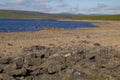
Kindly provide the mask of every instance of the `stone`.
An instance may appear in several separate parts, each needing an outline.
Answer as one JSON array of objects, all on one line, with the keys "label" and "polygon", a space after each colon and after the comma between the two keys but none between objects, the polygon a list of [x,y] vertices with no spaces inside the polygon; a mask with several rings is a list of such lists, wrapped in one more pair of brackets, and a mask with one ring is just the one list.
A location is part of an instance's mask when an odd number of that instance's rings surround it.
[{"label": "stone", "polygon": [[41,58],[35,58],[37,59],[32,59],[30,63],[32,65],[37,66],[41,66],[41,64],[45,61],[40,59]]},{"label": "stone", "polygon": [[0,80],[16,80],[11,76],[10,76],[7,74],[1,74],[0,76]]},{"label": "stone", "polygon": [[36,54],[32,53],[26,53],[28,54],[24,57],[28,59],[29,58],[34,59],[32,58],[36,58]]},{"label": "stone", "polygon": [[6,55],[1,53],[0,54],[0,58],[4,57]]},{"label": "stone", "polygon": [[33,77],[31,76],[27,76],[29,77],[25,77],[25,80],[33,80]]},{"label": "stone", "polygon": [[47,52],[48,51],[44,52],[37,54],[39,53],[36,54],[37,58],[42,58],[40,59],[48,58],[50,56],[49,51]]},{"label": "stone", "polygon": [[0,64],[9,64],[10,62],[10,57],[4,57],[0,58]]},{"label": "stone", "polygon": [[12,43],[8,43],[8,46],[13,46],[13,44]]},{"label": "stone", "polygon": [[21,76],[25,76],[27,72],[27,70],[23,68],[24,69],[10,71],[9,75],[16,77],[19,76],[20,77]]},{"label": "stone", "polygon": [[86,73],[82,71],[78,71],[74,70],[71,77],[72,80],[78,80],[76,79],[81,80],[92,80],[90,79],[89,79],[87,74]]},{"label": "stone", "polygon": [[53,66],[48,67],[48,72],[49,74],[53,74],[57,73],[60,69],[60,67],[58,66],[53,65]]},{"label": "stone", "polygon": [[100,43],[95,43],[92,45],[97,46],[101,46]]},{"label": "stone", "polygon": [[44,46],[35,45],[30,48],[33,50],[42,50],[47,48]]},{"label": "stone", "polygon": [[[35,75],[34,80],[44,80],[42,79],[40,78],[42,77],[38,76],[36,76]],[[45,78],[44,76],[44,79],[45,80],[48,80],[46,79]]]},{"label": "stone", "polygon": [[40,69],[37,69],[33,71],[29,74],[32,76],[35,76],[40,75]]},{"label": "stone", "polygon": [[16,57],[13,62],[14,64],[15,62],[16,68],[17,69],[21,69],[23,67],[24,63],[24,58],[22,57]]},{"label": "stone", "polygon": [[8,74],[10,73],[10,71],[16,70],[16,65],[14,64],[8,64],[10,65],[6,65],[4,68],[4,72]]},{"label": "stone", "polygon": [[0,67],[0,73],[2,73],[4,69]]},{"label": "stone", "polygon": [[119,76],[120,72],[119,73],[120,66],[119,62],[120,63],[119,59],[120,55],[119,56],[120,52],[112,49],[111,47],[107,47],[107,48],[102,46],[98,47],[98,46],[89,47],[86,45],[81,44],[83,45],[72,46],[62,47],[64,46],[56,47],[49,47],[36,45],[28,48],[28,52],[21,52],[25,54],[10,57],[8,56],[2,56],[0,57],[1,61],[0,66],[0,80],[41,80],[91,80],[96,79],[97,75],[99,75],[99,74],[102,69],[103,76],[100,76],[101,78],[99,79],[104,80],[103,75],[106,74],[110,76],[111,80],[116,79],[114,80],[119,80]]},{"label": "stone", "polygon": [[96,58],[96,56],[93,56],[88,59],[92,60],[95,60]]}]

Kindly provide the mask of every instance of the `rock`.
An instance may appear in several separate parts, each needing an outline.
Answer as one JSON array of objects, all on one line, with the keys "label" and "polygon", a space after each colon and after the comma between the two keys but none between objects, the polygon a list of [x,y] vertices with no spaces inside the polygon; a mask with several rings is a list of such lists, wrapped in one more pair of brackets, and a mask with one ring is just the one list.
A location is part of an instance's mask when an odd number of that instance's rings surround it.
[{"label": "rock", "polygon": [[35,75],[34,80],[64,80],[59,77],[61,76],[55,75],[44,74],[40,76],[36,76]]},{"label": "rock", "polygon": [[35,76],[45,73],[43,72],[44,73],[40,72],[40,69],[38,68],[36,69],[30,73],[31,76]]},{"label": "rock", "polygon": [[4,57],[0,58],[0,64],[9,64],[11,62],[10,57]]},{"label": "rock", "polygon": [[12,43],[8,43],[8,46],[13,46],[13,44]]},{"label": "rock", "polygon": [[28,48],[26,48],[26,47],[22,49],[22,52],[27,53],[32,52],[30,53],[37,51],[48,49],[44,46],[34,45]]},{"label": "rock", "polygon": [[31,76],[27,76],[29,77],[25,77],[25,80],[33,80],[33,77]]},{"label": "rock", "polygon": [[[74,46],[60,47],[62,46],[56,47],[50,47],[40,46],[38,45],[27,48],[26,48],[25,52],[21,52],[24,54],[20,55],[11,57],[7,56],[4,55],[0,57],[0,80],[7,80],[8,77],[8,80],[31,80],[91,80],[96,79],[97,75],[102,71],[103,75],[104,74],[110,75],[111,80],[113,79],[118,80],[119,80],[119,74],[120,64],[119,57],[120,52],[115,50],[110,47],[102,47],[104,46],[97,47],[98,45],[93,47],[89,47],[85,45],[81,44],[83,45]],[[101,78],[101,80],[104,80],[104,78],[100,76]],[[5,77],[4,79],[2,78]]]},{"label": "rock", "polygon": [[48,74],[53,74],[57,73],[60,69],[60,66],[53,65],[53,66],[48,67]]},{"label": "rock", "polygon": [[75,65],[76,61],[77,60],[73,58],[75,57],[67,57],[66,60],[65,65],[66,63],[67,67],[71,67]]},{"label": "rock", "polygon": [[86,76],[86,73],[79,71],[73,71],[73,75],[76,76]]},{"label": "rock", "polygon": [[74,70],[72,74],[72,78],[71,76],[72,80],[78,80],[76,79],[83,80],[90,80],[88,77],[88,76],[85,72],[79,71]]},{"label": "rock", "polygon": [[42,50],[47,48],[44,46],[35,45],[30,48],[33,50]]},{"label": "rock", "polygon": [[98,43],[95,43],[92,45],[97,46],[102,46]]},{"label": "rock", "polygon": [[63,68],[64,70],[66,66],[62,63],[59,61],[52,59],[48,59],[50,60],[46,60],[41,66],[41,68],[42,68],[47,71],[48,74],[51,75],[58,73],[58,72],[63,70]]},{"label": "rock", "polygon": [[0,67],[0,73],[2,73],[4,69]]},{"label": "rock", "polygon": [[27,58],[31,59],[36,58],[36,54],[32,53],[27,53],[25,57],[25,58],[29,59]]},{"label": "rock", "polygon": [[31,66],[35,63],[31,60],[34,60],[36,58],[36,54],[32,53],[29,53],[25,55],[24,60],[24,64],[28,66]]},{"label": "rock", "polygon": [[24,58],[22,57],[16,57],[13,62],[14,64],[15,62],[16,68],[17,69],[21,69],[23,67],[24,63]]},{"label": "rock", "polygon": [[36,76],[35,75],[34,80],[41,80],[39,79],[44,80],[49,80],[48,76],[43,76],[45,77],[41,76]]},{"label": "rock", "polygon": [[16,70],[16,65],[14,64],[8,64],[10,65],[6,65],[4,68],[4,72],[8,74],[10,73],[10,71]]},{"label": "rock", "polygon": [[96,58],[96,56],[93,56],[88,59],[90,60],[95,60]]},{"label": "rock", "polygon": [[4,57],[5,55],[6,54],[1,54],[0,52],[0,58]]},{"label": "rock", "polygon": [[49,46],[53,46],[54,48],[55,44],[54,43],[50,43]]},{"label": "rock", "polygon": [[[47,71],[49,72],[47,73],[56,73],[54,72],[59,71],[58,67],[53,67],[59,64],[56,64],[56,62],[51,60],[48,60],[42,64],[41,67]],[[54,68],[55,68],[55,69],[54,70]]]},{"label": "rock", "polygon": [[16,80],[25,80],[24,76],[20,77],[16,77]]},{"label": "rock", "polygon": [[23,68],[24,69],[15,70],[11,71],[9,75],[10,75],[14,77],[18,77],[25,76],[27,72],[27,70]]},{"label": "rock", "polygon": [[92,37],[89,35],[90,34],[86,35],[86,38],[90,39]]},{"label": "rock", "polygon": [[11,76],[10,76],[7,74],[0,74],[0,80],[16,80]]},{"label": "rock", "polygon": [[30,48],[28,48],[24,47],[22,50],[23,53],[25,54],[31,52],[32,52],[34,51]]},{"label": "rock", "polygon": [[24,67],[26,64],[26,67],[33,66],[33,64],[32,59],[29,58],[25,59],[24,63],[25,61]]},{"label": "rock", "polygon": [[47,68],[44,67],[42,68],[43,67],[39,68],[35,66],[36,68],[33,70],[32,71],[30,74],[32,76],[40,76],[44,74],[48,74]]},{"label": "rock", "polygon": [[37,59],[32,59],[30,63],[29,64],[36,66],[41,66],[41,64],[45,61],[40,59],[41,58],[35,58]]},{"label": "rock", "polygon": [[36,54],[37,58],[42,58],[40,59],[48,58],[50,56],[49,52],[44,52],[46,53],[42,53]]}]

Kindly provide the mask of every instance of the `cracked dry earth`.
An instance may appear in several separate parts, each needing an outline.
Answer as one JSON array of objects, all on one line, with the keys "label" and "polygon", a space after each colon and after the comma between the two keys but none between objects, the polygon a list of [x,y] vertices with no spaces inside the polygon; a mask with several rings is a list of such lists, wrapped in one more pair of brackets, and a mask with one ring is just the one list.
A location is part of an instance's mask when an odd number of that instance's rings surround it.
[{"label": "cracked dry earth", "polygon": [[48,47],[46,46],[34,45],[30,47],[25,47],[22,49],[22,53],[21,55],[13,56],[6,56],[1,54],[0,57],[0,80],[120,80],[120,52],[111,47],[106,47],[102,46],[99,44],[94,44],[94,46],[93,47],[89,47],[85,45],[79,45],[66,47],[56,46],[53,45]]}]

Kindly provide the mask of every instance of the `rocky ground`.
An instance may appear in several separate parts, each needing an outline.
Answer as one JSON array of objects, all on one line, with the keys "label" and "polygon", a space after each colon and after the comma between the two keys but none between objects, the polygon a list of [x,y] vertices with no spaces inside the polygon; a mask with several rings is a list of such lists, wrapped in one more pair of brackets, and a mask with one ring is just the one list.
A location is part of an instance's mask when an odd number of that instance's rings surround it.
[{"label": "rocky ground", "polygon": [[101,23],[94,24],[99,27],[91,28],[86,28],[70,30],[58,30],[60,29],[45,30],[33,32],[22,32],[4,33],[0,33],[0,80],[120,80],[120,22],[118,21],[109,21],[105,24],[104,21],[95,21],[98,22],[103,22]]},{"label": "rocky ground", "polygon": [[0,80],[119,80],[120,78],[120,52],[118,51],[117,51],[111,47],[106,47],[102,46],[98,43],[96,43],[95,42],[94,47],[89,47],[85,45],[77,45],[73,46],[65,47],[56,46],[52,45],[49,47],[37,45],[34,45],[30,47],[26,47],[22,49],[22,54],[17,56],[11,56],[13,57],[2,55],[1,53],[0,58]]}]

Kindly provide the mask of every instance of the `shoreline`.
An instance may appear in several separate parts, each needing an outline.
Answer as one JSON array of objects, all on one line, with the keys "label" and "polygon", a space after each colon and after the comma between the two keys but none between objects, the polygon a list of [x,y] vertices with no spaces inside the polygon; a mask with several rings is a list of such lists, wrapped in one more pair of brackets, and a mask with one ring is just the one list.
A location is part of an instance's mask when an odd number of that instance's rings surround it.
[{"label": "shoreline", "polygon": [[119,20],[78,20],[66,19],[57,19],[60,21],[80,21],[93,22],[120,22]]}]

